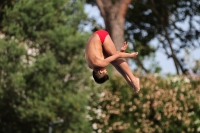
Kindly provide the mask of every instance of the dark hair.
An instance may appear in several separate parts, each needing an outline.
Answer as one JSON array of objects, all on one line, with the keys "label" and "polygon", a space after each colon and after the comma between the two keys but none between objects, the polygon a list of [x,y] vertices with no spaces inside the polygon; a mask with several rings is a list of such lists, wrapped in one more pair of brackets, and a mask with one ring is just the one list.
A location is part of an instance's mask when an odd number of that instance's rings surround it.
[{"label": "dark hair", "polygon": [[102,74],[97,71],[93,71],[93,77],[95,81],[96,82],[100,84],[101,84],[108,80],[109,78],[108,74],[106,73],[102,73]]}]

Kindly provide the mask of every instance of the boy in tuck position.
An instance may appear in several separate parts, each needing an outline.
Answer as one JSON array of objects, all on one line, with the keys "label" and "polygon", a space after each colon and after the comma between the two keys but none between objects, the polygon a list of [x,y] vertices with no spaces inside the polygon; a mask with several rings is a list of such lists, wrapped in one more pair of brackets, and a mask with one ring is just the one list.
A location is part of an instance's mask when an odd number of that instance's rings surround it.
[{"label": "boy in tuck position", "polygon": [[140,89],[140,86],[139,79],[133,75],[131,70],[127,63],[123,58],[132,58],[137,56],[139,52],[127,53],[123,52],[125,51],[128,45],[125,41],[123,45],[120,50],[121,51],[117,51],[115,46],[110,36],[107,31],[103,30],[98,30],[89,38],[86,46],[85,53],[85,58],[89,68],[93,69],[93,77],[96,82],[100,84],[105,82],[105,81],[109,79],[108,74],[106,68],[109,64],[110,63],[117,69],[126,80],[131,87],[134,88],[134,93],[138,93]]}]

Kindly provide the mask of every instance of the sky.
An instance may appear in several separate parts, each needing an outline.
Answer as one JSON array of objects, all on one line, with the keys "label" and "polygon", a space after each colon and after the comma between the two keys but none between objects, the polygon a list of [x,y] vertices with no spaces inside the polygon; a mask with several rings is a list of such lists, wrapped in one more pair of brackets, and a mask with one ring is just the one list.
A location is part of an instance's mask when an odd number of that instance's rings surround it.
[{"label": "sky", "polygon": [[[159,63],[159,65],[162,69],[161,73],[164,74],[168,73],[175,74],[176,72],[176,70],[172,59],[168,59],[164,54],[160,52],[156,52],[156,56],[155,60]],[[100,13],[99,9],[95,6],[93,6],[86,4],[85,7],[85,13],[88,14],[89,19],[90,18],[94,18],[97,22],[97,24],[102,25],[100,26],[105,27],[104,21],[100,14]],[[188,59],[190,60],[188,64],[189,64],[188,67],[193,66],[193,62],[192,62],[193,60],[192,59],[200,60],[200,48],[196,49],[194,49],[190,51],[190,55],[191,54],[189,58]],[[91,25],[90,27],[89,25],[85,27],[85,29],[86,31],[90,31],[91,27]],[[181,52],[181,55],[185,55],[184,51],[182,54]],[[150,62],[146,62],[146,65],[150,64],[148,63]],[[185,25],[183,24],[183,26],[187,26]],[[152,42],[150,43],[154,43],[156,42]],[[137,67],[135,66],[133,65],[133,67]],[[155,41],[154,39],[153,41]]]}]

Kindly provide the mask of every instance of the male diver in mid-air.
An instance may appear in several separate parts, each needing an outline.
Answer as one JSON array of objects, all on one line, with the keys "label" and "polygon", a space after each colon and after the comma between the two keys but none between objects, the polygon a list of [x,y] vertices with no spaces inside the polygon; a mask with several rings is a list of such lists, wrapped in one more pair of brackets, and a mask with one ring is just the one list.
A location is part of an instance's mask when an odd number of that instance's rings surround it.
[{"label": "male diver in mid-air", "polygon": [[96,82],[100,84],[105,82],[105,81],[109,79],[106,68],[109,64],[110,63],[117,69],[126,80],[133,89],[134,87],[134,93],[138,93],[140,89],[140,83],[139,78],[138,78],[133,75],[131,70],[129,66],[126,61],[121,58],[132,58],[137,56],[139,52],[127,53],[123,52],[125,51],[128,45],[125,41],[123,45],[120,50],[121,51],[117,51],[115,46],[110,36],[107,31],[103,30],[98,30],[89,38],[86,47],[85,52],[85,56],[87,64],[88,64],[89,68],[93,69],[93,77],[95,81]]}]

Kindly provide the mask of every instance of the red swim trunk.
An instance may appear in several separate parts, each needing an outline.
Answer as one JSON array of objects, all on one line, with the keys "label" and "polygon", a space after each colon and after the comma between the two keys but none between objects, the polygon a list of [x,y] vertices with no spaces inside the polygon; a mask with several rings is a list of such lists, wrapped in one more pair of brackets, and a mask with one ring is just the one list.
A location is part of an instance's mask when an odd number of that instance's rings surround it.
[{"label": "red swim trunk", "polygon": [[108,34],[108,32],[104,30],[98,30],[94,33],[98,35],[102,43],[104,43],[104,41],[106,37]]}]

